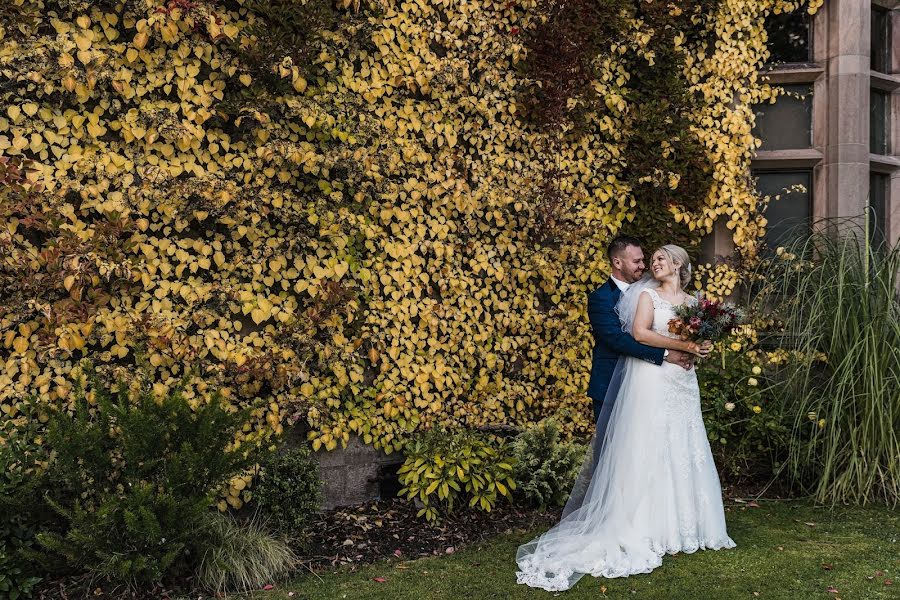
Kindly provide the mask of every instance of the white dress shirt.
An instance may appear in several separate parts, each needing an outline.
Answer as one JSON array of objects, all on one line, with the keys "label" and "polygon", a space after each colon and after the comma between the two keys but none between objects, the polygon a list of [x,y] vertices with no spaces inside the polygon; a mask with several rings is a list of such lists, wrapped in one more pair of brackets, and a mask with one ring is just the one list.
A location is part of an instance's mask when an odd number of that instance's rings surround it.
[{"label": "white dress shirt", "polygon": [[630,284],[622,281],[611,275],[611,279],[619,289],[622,293],[623,292],[629,288]]}]

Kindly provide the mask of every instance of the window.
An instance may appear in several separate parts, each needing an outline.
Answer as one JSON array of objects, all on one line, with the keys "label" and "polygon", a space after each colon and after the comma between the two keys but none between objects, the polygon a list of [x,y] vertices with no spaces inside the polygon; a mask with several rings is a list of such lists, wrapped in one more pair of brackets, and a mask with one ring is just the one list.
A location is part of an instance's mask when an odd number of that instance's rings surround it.
[{"label": "window", "polygon": [[774,104],[763,104],[754,106],[756,121],[753,132],[755,136],[761,138],[762,142],[761,150],[803,149],[811,147],[812,139],[812,87],[808,83],[799,85],[783,85],[785,93],[778,96]]},{"label": "window", "polygon": [[886,207],[887,189],[889,177],[887,175],[879,173],[870,173],[869,198],[869,215],[870,233],[873,247],[878,247],[885,242],[886,222]]},{"label": "window", "polygon": [[789,63],[806,63],[811,61],[809,15],[805,9],[766,17],[765,28],[768,35],[768,47],[770,54],[768,62],[772,64]]},{"label": "window", "polygon": [[889,100],[889,94],[879,90],[871,90],[870,97],[870,152],[874,154],[884,155],[888,154],[888,138],[889,120],[888,116]]},{"label": "window", "polygon": [[891,19],[891,12],[883,7],[872,7],[871,28],[871,46],[870,50],[871,62],[871,69],[878,72],[885,73],[891,73]]},{"label": "window", "polygon": [[765,240],[767,246],[772,250],[780,246],[787,246],[800,237],[809,235],[811,220],[811,170],[799,170],[797,171],[760,171],[754,173],[757,191],[763,196],[769,196],[769,203],[764,212],[767,222]]}]

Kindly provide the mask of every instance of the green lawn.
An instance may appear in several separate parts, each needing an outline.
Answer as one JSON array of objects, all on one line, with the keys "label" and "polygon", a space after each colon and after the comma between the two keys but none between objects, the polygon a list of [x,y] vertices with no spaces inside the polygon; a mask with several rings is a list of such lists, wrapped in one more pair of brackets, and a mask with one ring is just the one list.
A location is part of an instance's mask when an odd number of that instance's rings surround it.
[{"label": "green lawn", "polygon": [[[663,565],[651,574],[605,581],[586,576],[571,590],[563,594],[566,598],[711,599],[805,599],[810,598],[875,599],[900,598],[900,512],[881,507],[823,509],[804,501],[761,501],[758,509],[729,504],[727,516],[730,536],[738,543],[735,549],[665,557]],[[376,600],[545,598],[555,594],[515,584],[514,561],[516,547],[540,531],[514,531],[448,556],[411,561],[392,560],[355,570],[304,576],[278,590],[257,594],[256,598],[305,600],[310,599],[357,599]]]}]

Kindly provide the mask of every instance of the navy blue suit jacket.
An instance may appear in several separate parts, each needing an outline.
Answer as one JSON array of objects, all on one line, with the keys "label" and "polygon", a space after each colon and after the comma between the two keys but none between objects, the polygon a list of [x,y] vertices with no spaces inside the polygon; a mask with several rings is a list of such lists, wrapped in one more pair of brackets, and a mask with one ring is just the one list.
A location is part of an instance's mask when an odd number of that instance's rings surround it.
[{"label": "navy blue suit jacket", "polygon": [[617,362],[621,355],[632,356],[659,365],[664,361],[664,349],[647,346],[636,341],[630,334],[623,331],[619,318],[615,311],[615,306],[622,292],[611,278],[602,286],[588,294],[588,304],[587,309],[594,339],[591,374],[587,394],[592,399],[595,419],[598,417]]}]

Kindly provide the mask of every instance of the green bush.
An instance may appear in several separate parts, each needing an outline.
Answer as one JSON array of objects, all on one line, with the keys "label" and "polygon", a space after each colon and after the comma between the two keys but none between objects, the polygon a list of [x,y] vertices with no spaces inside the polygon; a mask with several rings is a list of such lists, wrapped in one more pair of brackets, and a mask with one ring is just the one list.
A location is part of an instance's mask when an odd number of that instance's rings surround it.
[{"label": "green bush", "polygon": [[766,353],[752,346],[748,349],[744,343],[731,348],[729,341],[717,344],[708,358],[698,362],[696,366],[704,420],[713,453],[724,478],[733,483],[743,483],[769,478],[776,474],[787,458],[789,431],[789,420],[784,411],[784,405],[780,398],[767,391],[764,384],[770,371]]},{"label": "green bush", "polygon": [[36,529],[29,507],[33,491],[30,483],[40,460],[46,458],[46,451],[34,441],[39,439],[37,431],[37,419],[23,418],[4,421],[0,433],[0,598],[13,600],[29,597],[33,588],[40,580],[32,562],[28,560],[26,554],[35,544]]},{"label": "green bush", "polygon": [[516,495],[528,502],[542,509],[564,505],[578,475],[585,454],[585,446],[574,442],[565,442],[560,439],[560,429],[558,423],[551,419],[546,419],[536,426],[521,433],[512,444],[513,454],[516,461],[513,473],[513,477],[518,487]]},{"label": "green bush", "polygon": [[208,549],[202,557],[198,572],[198,583],[202,589],[222,595],[232,592],[245,593],[256,590],[288,574],[297,563],[297,557],[285,541],[275,538],[255,520],[243,523],[238,522],[228,515],[209,514],[211,539]]},{"label": "green bush", "polygon": [[818,224],[814,233],[777,252],[775,258],[764,262],[758,276],[762,283],[754,301],[777,322],[773,332],[790,343],[796,359],[783,362],[770,380],[769,389],[784,398],[785,410],[791,420],[789,466],[793,481],[810,492],[821,502],[863,504],[874,500],[900,505],[900,314],[900,246],[872,246],[869,223],[827,222]]},{"label": "green bush", "polygon": [[294,536],[301,533],[317,510],[320,502],[320,482],[318,465],[307,448],[300,447],[290,449],[272,456],[263,466],[257,482],[253,496],[257,503],[261,514],[267,525],[278,532]]},{"label": "green bush", "polygon": [[419,435],[406,449],[406,457],[398,472],[400,483],[404,486],[399,493],[410,499],[416,498],[424,505],[418,514],[430,521],[437,520],[440,511],[451,512],[458,501],[468,501],[468,506],[490,512],[502,495],[511,498],[511,493],[516,487],[512,474],[514,460],[504,442],[466,430],[452,431],[436,428]]},{"label": "green bush", "polygon": [[42,475],[45,502],[62,518],[59,531],[45,530],[37,535],[46,561],[59,560],[69,570],[86,571],[113,581],[135,585],[193,572],[215,540],[209,525],[210,506],[217,491],[235,475],[249,468],[257,458],[250,452],[231,448],[233,437],[247,422],[247,412],[229,412],[217,399],[193,408],[178,390],[158,399],[146,385],[133,395],[121,384],[111,391],[92,376],[90,394],[77,388],[74,413],[60,412],[50,418],[46,441],[56,456]]}]

